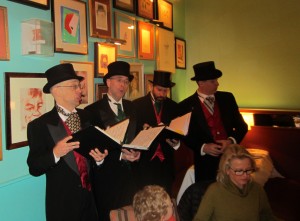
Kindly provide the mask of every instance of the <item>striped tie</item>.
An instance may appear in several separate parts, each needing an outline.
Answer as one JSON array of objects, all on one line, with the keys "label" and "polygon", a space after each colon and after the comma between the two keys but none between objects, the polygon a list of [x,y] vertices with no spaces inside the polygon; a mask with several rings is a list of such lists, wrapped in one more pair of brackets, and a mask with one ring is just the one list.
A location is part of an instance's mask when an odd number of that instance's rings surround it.
[{"label": "striped tie", "polygon": [[123,112],[122,107],[120,103],[115,103],[113,104],[117,105],[118,114],[117,115],[117,120],[120,121],[125,119],[126,117],[125,113]]},{"label": "striped tie", "polygon": [[204,100],[203,102],[207,108],[208,110],[211,114],[212,116],[214,112],[214,104],[215,98],[212,96],[207,96]]}]

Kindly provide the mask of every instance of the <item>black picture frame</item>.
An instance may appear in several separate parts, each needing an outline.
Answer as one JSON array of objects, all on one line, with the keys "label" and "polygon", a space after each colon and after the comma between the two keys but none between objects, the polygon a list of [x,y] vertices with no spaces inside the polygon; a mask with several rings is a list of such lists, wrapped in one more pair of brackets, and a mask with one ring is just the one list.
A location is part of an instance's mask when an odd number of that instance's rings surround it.
[{"label": "black picture frame", "polygon": [[50,0],[9,0],[11,1],[22,4],[38,8],[45,10],[49,10],[50,8]]},{"label": "black picture frame", "polygon": [[136,0],[130,0],[130,2],[131,3],[127,4],[119,0],[113,0],[113,7],[117,9],[123,10],[128,12],[135,13],[136,9]]}]

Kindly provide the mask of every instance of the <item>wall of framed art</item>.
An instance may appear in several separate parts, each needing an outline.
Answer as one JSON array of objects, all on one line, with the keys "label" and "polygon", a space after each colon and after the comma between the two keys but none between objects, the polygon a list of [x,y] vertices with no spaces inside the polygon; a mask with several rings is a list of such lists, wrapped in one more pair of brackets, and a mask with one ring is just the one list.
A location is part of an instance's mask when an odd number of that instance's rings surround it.
[{"label": "wall of framed art", "polygon": [[[57,1],[45,0],[13,1],[9,0],[0,2],[0,6],[5,7],[7,12],[7,26],[1,26],[1,22],[5,20],[0,20],[0,30],[6,30],[0,34],[6,33],[8,42],[4,44],[9,52],[3,59],[0,55],[0,69],[2,77],[0,80],[0,121],[2,132],[0,143],[0,176],[0,208],[1,220],[5,221],[12,220],[34,220],[45,221],[45,176],[37,177],[30,176],[28,172],[28,167],[26,162],[29,148],[26,143],[26,134],[20,132],[20,137],[14,137],[19,133],[12,128],[20,124],[21,111],[11,112],[10,106],[7,103],[7,98],[6,93],[8,89],[4,77],[6,72],[22,73],[24,78],[30,73],[41,73],[41,75],[49,68],[62,62],[70,62],[76,66],[83,67],[89,77],[91,72],[95,72],[95,55],[94,42],[105,43],[105,37],[115,38],[115,13],[121,14],[133,18],[134,22],[141,21],[150,21],[147,18],[138,15],[130,11],[121,9],[121,2],[137,2],[135,1],[115,1],[119,8],[114,8],[114,0],[93,0],[71,1],[77,3],[71,7],[73,13],[67,26],[70,28],[68,34],[72,36],[72,33],[76,38],[72,38],[67,35],[56,36],[56,43],[61,39],[62,46],[56,45],[56,49],[52,56],[30,55],[22,56],[22,35],[21,22],[33,19],[37,19],[50,22],[54,22],[52,27],[58,31],[58,23],[52,15],[54,7],[50,5]],[[116,60],[122,60],[139,65],[143,65],[143,74],[153,73],[156,66],[156,59],[150,60],[139,59],[138,56],[137,38],[134,41],[135,49],[129,53],[125,50],[121,51],[123,56],[117,56]],[[93,76],[87,80],[89,85],[88,90],[88,104],[90,99],[96,100],[96,90],[98,95],[106,93],[101,76]],[[100,9],[107,7],[107,23],[96,24],[92,33],[90,26],[91,15],[90,14],[90,3],[95,3],[94,11],[99,8],[99,17],[106,14]],[[86,21],[81,23],[86,23],[86,33],[78,35],[71,32],[72,24],[76,23],[76,17],[82,17],[83,11],[80,6],[85,4]],[[178,33],[184,39],[184,23],[179,26],[174,25],[173,31]],[[173,9],[182,11],[178,15],[183,13],[183,8],[178,9],[177,5],[183,2],[173,3]],[[68,1],[60,0],[63,7],[68,8]],[[17,87],[18,91],[22,91],[20,85],[14,83],[13,88]],[[9,121],[5,116],[8,111],[13,121]],[[76,43],[80,39],[79,47],[73,47],[74,39]],[[13,140],[9,140],[7,136],[9,132],[14,136]],[[64,18],[71,11],[66,11],[61,18]],[[11,213],[11,205],[14,205],[14,213]],[[16,96],[21,94],[14,92],[12,95]],[[60,23],[60,27],[64,27],[64,23]],[[134,37],[138,36],[135,29]],[[24,79],[18,77],[18,81]],[[95,97],[89,97],[91,93]],[[94,21],[98,22],[96,16]],[[124,7],[129,9],[129,5]],[[0,19],[2,14],[0,9]],[[80,18],[77,22],[80,24]]]}]

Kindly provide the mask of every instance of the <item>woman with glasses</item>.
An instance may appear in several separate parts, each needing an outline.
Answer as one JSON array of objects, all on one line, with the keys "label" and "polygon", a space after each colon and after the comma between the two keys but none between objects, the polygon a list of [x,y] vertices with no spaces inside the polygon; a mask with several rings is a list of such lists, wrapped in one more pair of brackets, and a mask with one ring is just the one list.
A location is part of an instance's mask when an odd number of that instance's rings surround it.
[{"label": "woman with glasses", "polygon": [[246,149],[238,145],[234,144],[229,146],[225,149],[220,161],[217,177],[217,182],[211,184],[203,197],[197,212],[193,220],[195,221],[224,220],[260,221],[264,220],[269,221],[275,220],[270,207],[265,191],[259,184],[252,180],[251,175],[255,171],[256,167],[254,159]]}]

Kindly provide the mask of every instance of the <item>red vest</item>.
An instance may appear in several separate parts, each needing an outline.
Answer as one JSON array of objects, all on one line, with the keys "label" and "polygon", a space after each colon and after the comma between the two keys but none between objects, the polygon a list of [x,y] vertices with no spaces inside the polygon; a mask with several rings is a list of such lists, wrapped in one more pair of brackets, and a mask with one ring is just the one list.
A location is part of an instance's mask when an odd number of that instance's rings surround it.
[{"label": "red vest", "polygon": [[203,111],[208,125],[211,133],[215,141],[218,140],[223,140],[228,138],[227,134],[224,128],[221,117],[219,108],[217,102],[214,103],[214,113],[212,116],[210,113],[203,103],[201,102],[200,102]]}]

